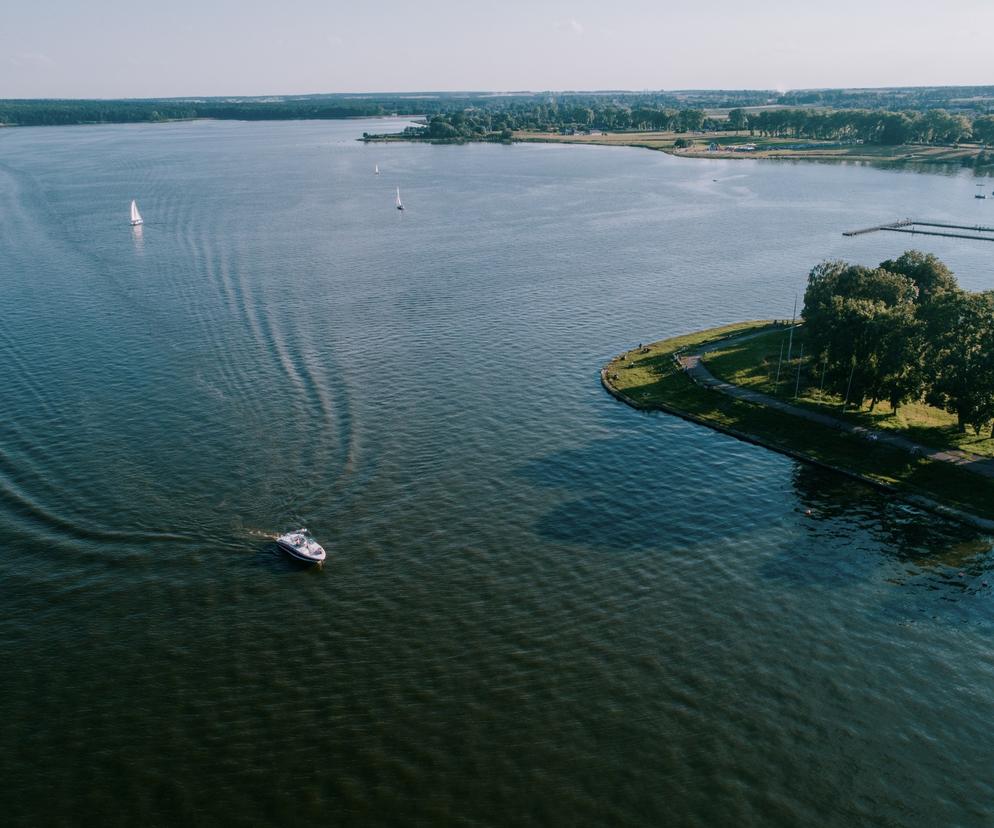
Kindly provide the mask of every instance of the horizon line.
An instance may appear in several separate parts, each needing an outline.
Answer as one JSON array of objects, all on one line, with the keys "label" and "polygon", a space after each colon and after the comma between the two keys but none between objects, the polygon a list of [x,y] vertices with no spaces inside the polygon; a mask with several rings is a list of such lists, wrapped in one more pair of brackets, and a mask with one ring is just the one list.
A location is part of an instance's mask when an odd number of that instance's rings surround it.
[{"label": "horizon line", "polygon": [[463,97],[480,96],[597,95],[623,94],[628,95],[648,94],[747,93],[783,95],[792,93],[833,91],[844,90],[859,92],[898,90],[959,89],[994,88],[994,83],[978,84],[893,85],[871,86],[822,86],[781,89],[756,87],[712,87],[616,89],[526,89],[509,90],[489,89],[468,90],[462,89],[432,89],[401,91],[391,90],[381,91],[296,92],[282,93],[155,95],[112,97],[73,96],[69,97],[0,97],[0,101],[115,101],[126,102],[130,101],[173,100],[181,101],[192,100],[333,97],[413,97],[438,96]]}]

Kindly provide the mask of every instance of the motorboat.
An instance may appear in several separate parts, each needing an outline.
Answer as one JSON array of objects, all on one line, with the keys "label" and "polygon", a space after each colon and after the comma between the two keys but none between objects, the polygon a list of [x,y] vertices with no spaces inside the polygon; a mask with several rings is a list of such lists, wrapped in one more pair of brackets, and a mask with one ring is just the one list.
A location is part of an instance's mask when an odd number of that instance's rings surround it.
[{"label": "motorboat", "polygon": [[312,538],[306,528],[299,529],[282,535],[276,539],[277,545],[293,557],[309,563],[322,563],[326,558],[326,550]]}]

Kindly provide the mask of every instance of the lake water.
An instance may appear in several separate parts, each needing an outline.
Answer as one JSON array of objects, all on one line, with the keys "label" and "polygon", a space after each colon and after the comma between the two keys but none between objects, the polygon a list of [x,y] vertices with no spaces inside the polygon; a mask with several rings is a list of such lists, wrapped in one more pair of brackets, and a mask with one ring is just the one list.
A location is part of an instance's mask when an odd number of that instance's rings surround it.
[{"label": "lake water", "polygon": [[[600,364],[633,344],[745,318],[787,317],[812,265],[828,257],[873,264],[913,246],[939,254],[969,289],[994,288],[991,244],[881,233],[847,240],[841,231],[907,216],[994,224],[994,201],[976,201],[970,173],[918,174],[848,166],[681,159],[641,150],[543,145],[363,145],[354,138],[392,124],[361,121],[246,124],[219,122],[0,131],[0,762],[5,824],[384,824],[989,825],[994,819],[992,539],[894,503],[868,489],[669,416],[640,414],[610,399],[597,382]],[[275,549],[273,536],[304,523],[330,551],[323,569],[300,568]],[[148,222],[139,234],[126,225],[133,196]],[[398,185],[408,210],[393,209]]]}]

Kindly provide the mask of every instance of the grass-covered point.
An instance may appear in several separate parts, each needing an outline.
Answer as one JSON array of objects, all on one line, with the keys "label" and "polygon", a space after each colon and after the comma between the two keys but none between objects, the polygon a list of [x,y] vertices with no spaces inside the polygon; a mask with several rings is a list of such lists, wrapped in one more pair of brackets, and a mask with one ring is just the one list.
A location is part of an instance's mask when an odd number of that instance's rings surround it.
[{"label": "grass-covered point", "polygon": [[[867,399],[859,407],[851,401],[843,409],[844,397],[822,382],[823,363],[809,357],[810,347],[803,324],[793,333],[792,356],[788,361],[789,330],[776,328],[763,335],[708,352],[705,357],[705,365],[716,376],[735,385],[751,389],[859,425],[896,432],[923,445],[939,449],[959,449],[977,454],[994,457],[994,437],[959,429],[955,415],[922,401],[907,401],[896,410],[886,401],[880,401],[871,412]],[[780,370],[779,383],[777,379],[778,366]]]},{"label": "grass-covered point", "polygon": [[[915,457],[903,450],[802,419],[794,415],[706,390],[692,381],[676,364],[673,356],[738,334],[769,329],[768,337],[754,339],[778,346],[786,329],[763,322],[747,322],[664,340],[620,355],[605,366],[602,379],[615,394],[636,408],[664,410],[798,456],[857,474],[867,480],[883,484],[910,495],[918,495],[987,519],[994,519],[994,480],[951,464]],[[788,371],[782,365],[780,395],[787,395]],[[707,365],[714,369],[722,357],[720,352]]]}]

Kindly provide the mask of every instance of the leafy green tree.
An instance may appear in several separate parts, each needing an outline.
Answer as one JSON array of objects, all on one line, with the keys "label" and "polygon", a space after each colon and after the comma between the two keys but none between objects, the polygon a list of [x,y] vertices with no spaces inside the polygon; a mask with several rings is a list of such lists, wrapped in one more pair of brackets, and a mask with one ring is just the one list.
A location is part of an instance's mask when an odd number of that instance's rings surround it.
[{"label": "leafy green tree", "polygon": [[678,131],[697,131],[702,128],[705,118],[705,114],[702,110],[694,109],[681,109],[678,114]]},{"label": "leafy green tree", "polygon": [[740,108],[736,108],[729,111],[728,116],[728,122],[729,126],[732,130],[739,131],[746,129],[748,126],[748,116],[744,109]]},{"label": "leafy green tree", "polygon": [[859,404],[870,395],[872,408],[879,399],[889,399],[895,407],[921,392],[920,375],[909,363],[919,361],[921,325],[916,318],[915,303],[918,293],[915,283],[906,276],[880,268],[873,269],[830,260],[811,270],[805,296],[803,315],[809,348],[825,364],[825,374],[830,383],[840,394],[848,391],[850,401]]},{"label": "leafy green tree", "polygon": [[460,133],[459,129],[453,124],[448,122],[444,116],[435,116],[429,122],[427,133],[428,137],[435,139],[449,139],[459,137]]},{"label": "leafy green tree", "polygon": [[876,338],[874,353],[877,361],[874,382],[870,388],[871,411],[879,399],[887,399],[893,412],[897,414],[899,407],[910,400],[920,399],[926,387],[926,379],[923,356],[925,347],[924,324],[918,317],[911,303],[903,303],[883,310],[878,315],[871,335]]},{"label": "leafy green tree", "polygon": [[912,250],[906,252],[895,260],[887,260],[881,263],[880,267],[890,272],[903,275],[911,279],[918,289],[918,304],[925,304],[930,302],[941,293],[958,290],[958,286],[955,277],[950,269],[934,255]]},{"label": "leafy green tree", "polygon": [[973,135],[976,140],[986,144],[990,144],[994,143],[994,115],[984,115],[974,119],[971,129]]},{"label": "leafy green tree", "polygon": [[968,425],[978,433],[994,419],[994,292],[978,293],[950,292],[940,296],[935,303],[945,324],[941,325],[935,338],[929,345],[928,360],[936,374],[927,397],[929,402],[955,414],[961,433]]},{"label": "leafy green tree", "polygon": [[893,112],[884,114],[881,118],[878,139],[881,144],[888,145],[898,145],[906,143],[910,140],[912,133],[912,119],[903,113]]}]

